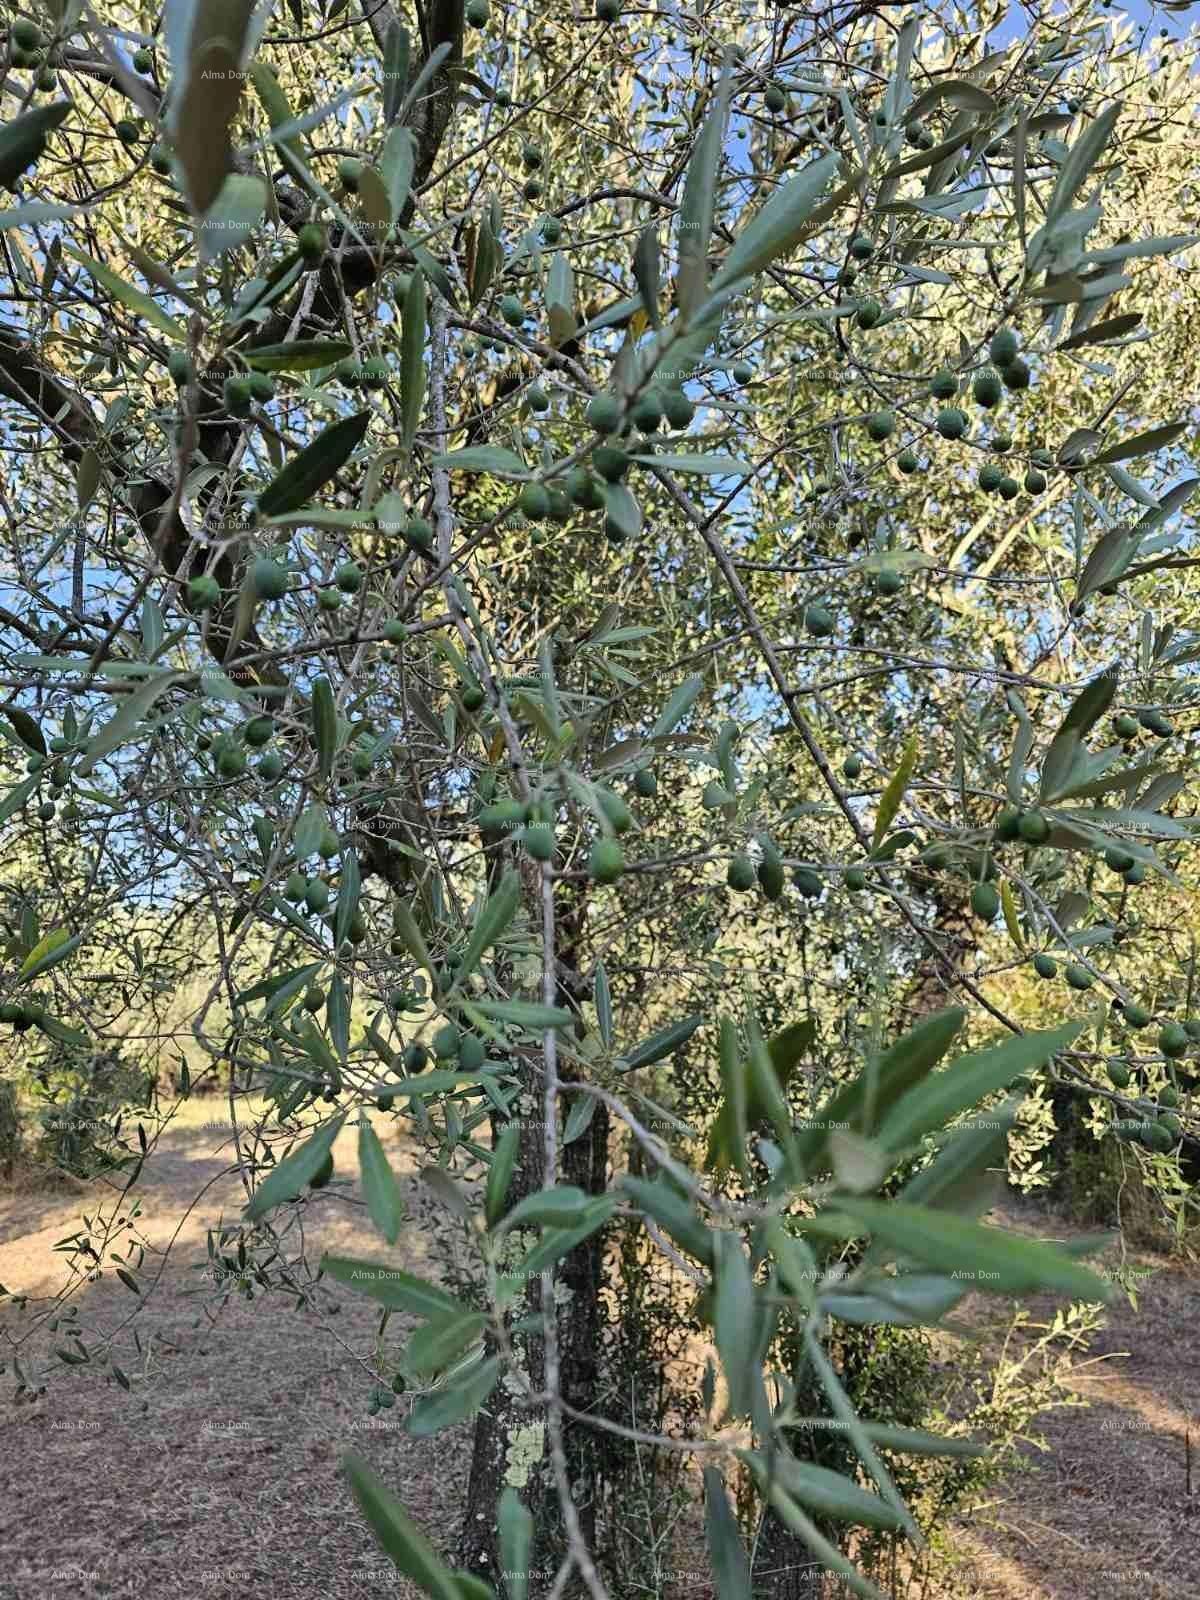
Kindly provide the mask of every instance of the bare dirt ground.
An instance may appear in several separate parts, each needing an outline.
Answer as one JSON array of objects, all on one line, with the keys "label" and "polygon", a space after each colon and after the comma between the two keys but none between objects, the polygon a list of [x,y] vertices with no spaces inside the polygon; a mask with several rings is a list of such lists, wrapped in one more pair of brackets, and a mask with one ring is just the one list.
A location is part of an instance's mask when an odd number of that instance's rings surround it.
[{"label": "bare dirt ground", "polygon": [[[1200,1274],[1194,1266],[1139,1250],[1125,1259],[1138,1275],[1137,1310],[1121,1295],[1108,1308],[1106,1324],[1068,1382],[1088,1406],[1045,1413],[1034,1425],[1049,1449],[1027,1452],[1027,1471],[1013,1475],[987,1505],[953,1527],[958,1563],[943,1580],[946,1593],[967,1600],[1171,1600],[1200,1595]],[[1024,1210],[1006,1215],[1005,1222],[1043,1239],[1062,1239],[1085,1232],[1038,1213]],[[1053,1301],[1041,1298],[1030,1303],[1039,1321],[1053,1315]],[[1115,1268],[1119,1253],[1114,1247],[1093,1264]]]},{"label": "bare dirt ground", "polygon": [[[373,1351],[379,1307],[335,1285],[336,1316],[292,1309],[295,1299],[234,1300],[210,1321],[214,1285],[201,1275],[207,1264],[206,1228],[221,1214],[234,1219],[245,1199],[215,1130],[186,1128],[166,1133],[139,1183],[145,1235],[161,1249],[175,1236],[169,1257],[136,1322],[145,1352],[139,1356],[128,1324],[134,1296],[109,1272],[79,1295],[81,1325],[90,1333],[120,1332],[116,1358],[133,1383],[130,1394],[86,1368],[58,1372],[36,1404],[14,1406],[10,1373],[0,1407],[0,1594],[7,1600],[143,1596],[148,1600],[223,1600],[256,1588],[278,1600],[418,1593],[397,1576],[360,1519],[338,1466],[346,1449],[357,1450],[383,1475],[435,1542],[452,1539],[469,1445],[468,1428],[417,1441],[403,1431],[404,1400],[372,1419],[365,1411],[373,1380],[362,1364]],[[0,1284],[32,1296],[49,1294],[63,1279],[63,1259],[53,1248],[97,1204],[95,1190],[0,1192]],[[314,1264],[324,1249],[374,1257],[436,1279],[416,1229],[406,1229],[391,1252],[347,1200],[357,1185],[336,1179],[307,1210],[306,1243]],[[357,1173],[352,1134],[342,1133],[336,1151],[339,1173]],[[31,1320],[0,1306],[2,1326],[18,1336]],[[397,1349],[411,1323],[397,1315],[388,1329],[389,1347]],[[60,1341],[46,1329],[32,1342],[43,1354]],[[213,1185],[176,1234],[182,1213],[209,1182]],[[390,1151],[398,1175],[413,1167],[394,1144]],[[27,1346],[20,1356],[27,1372],[39,1364]]]},{"label": "bare dirt ground", "polygon": [[[338,1467],[344,1451],[354,1448],[375,1466],[437,1545],[452,1546],[468,1459],[469,1427],[417,1441],[403,1432],[404,1401],[373,1419],[365,1413],[378,1317],[369,1302],[335,1286],[322,1300],[338,1310],[297,1310],[281,1296],[216,1309],[212,1281],[204,1278],[207,1226],[238,1214],[244,1197],[212,1126],[181,1126],[164,1135],[141,1179],[142,1230],[157,1250],[172,1245],[162,1269],[151,1256],[143,1281],[155,1281],[135,1321],[133,1295],[109,1272],[75,1296],[86,1340],[116,1333],[116,1357],[133,1384],[129,1394],[91,1368],[58,1370],[35,1404],[13,1404],[11,1368],[0,1382],[0,1596],[2,1600],[121,1599],[224,1600],[258,1587],[275,1600],[416,1595],[393,1571],[360,1519]],[[954,1558],[921,1600],[1086,1600],[1200,1596],[1200,1456],[1187,1490],[1185,1436],[1200,1447],[1200,1276],[1178,1264],[1143,1255],[1139,1311],[1117,1299],[1089,1363],[1071,1380],[1091,1406],[1047,1414],[1037,1425],[1051,1447],[951,1531]],[[47,1295],[64,1279],[64,1257],[53,1247],[99,1204],[96,1187],[18,1187],[0,1191],[0,1284],[34,1298]],[[336,1180],[306,1212],[306,1245],[312,1262],[325,1250],[368,1255],[436,1280],[428,1223],[404,1228],[393,1252],[370,1231],[349,1178]],[[25,1371],[36,1371],[61,1337],[44,1326],[20,1351]],[[418,1209],[421,1202],[406,1147],[393,1142],[388,1150]],[[0,1302],[0,1327],[20,1338],[33,1318]],[[1069,1231],[1035,1212],[1014,1220],[1042,1238]],[[351,1133],[341,1135],[338,1173],[356,1173]],[[409,1323],[396,1316],[387,1333],[389,1348],[399,1349]],[[693,1582],[688,1600],[705,1600]]]}]

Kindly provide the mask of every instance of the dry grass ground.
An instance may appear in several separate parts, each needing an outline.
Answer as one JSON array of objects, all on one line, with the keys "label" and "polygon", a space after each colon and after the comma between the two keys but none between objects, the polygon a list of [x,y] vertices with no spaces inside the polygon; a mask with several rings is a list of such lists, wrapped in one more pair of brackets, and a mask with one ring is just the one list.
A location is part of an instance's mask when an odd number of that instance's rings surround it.
[{"label": "dry grass ground", "polygon": [[[1027,1471],[1014,1475],[989,1502],[953,1529],[961,1563],[946,1582],[947,1593],[965,1600],[1173,1600],[1200,1594],[1200,1276],[1194,1266],[1142,1251],[1126,1259],[1139,1278],[1137,1311],[1123,1295],[1110,1305],[1105,1326],[1069,1382],[1088,1406],[1048,1413],[1035,1424],[1048,1446],[1046,1453],[1028,1451]],[[1008,1223],[1043,1238],[1064,1238],[1077,1231],[1035,1212],[1007,1216]],[[1031,1306],[1040,1321],[1052,1314],[1052,1302],[1042,1299]],[[1114,1268],[1118,1257],[1113,1249],[1100,1262]]]},{"label": "dry grass ground", "polygon": [[[365,1299],[337,1290],[337,1315],[291,1310],[295,1300],[233,1301],[211,1317],[212,1287],[204,1278],[207,1226],[221,1214],[234,1218],[244,1200],[216,1129],[182,1127],[166,1133],[140,1184],[145,1235],[158,1248],[175,1243],[137,1322],[146,1354],[139,1356],[128,1325],[117,1339],[118,1360],[133,1382],[131,1394],[85,1370],[58,1373],[36,1404],[13,1406],[10,1376],[0,1417],[0,1547],[5,1551],[0,1587],[4,1600],[141,1596],[151,1600],[224,1600],[255,1588],[277,1600],[416,1594],[382,1556],[358,1515],[338,1470],[339,1457],[353,1447],[384,1473],[419,1522],[441,1543],[452,1535],[467,1459],[468,1429],[421,1442],[402,1430],[403,1401],[372,1420],[364,1408],[373,1381],[361,1363],[372,1355],[378,1314]],[[44,1296],[61,1281],[64,1263],[53,1247],[96,1202],[95,1193],[20,1189],[0,1200],[0,1280],[9,1290]],[[388,1252],[334,1182],[308,1210],[306,1244],[314,1263],[324,1250],[394,1257],[395,1264],[436,1277],[418,1232],[405,1229],[396,1252]],[[80,1322],[100,1334],[127,1324],[133,1296],[107,1273],[80,1296]],[[352,1134],[341,1135],[338,1170],[356,1172]],[[30,1319],[0,1310],[6,1328],[20,1332]],[[388,1343],[399,1345],[406,1319],[394,1317]],[[180,1227],[181,1214],[206,1184],[205,1198]],[[34,1342],[44,1355],[56,1339],[45,1330]],[[397,1172],[413,1165],[393,1146]]]},{"label": "dry grass ground", "polygon": [[[87,1371],[60,1371],[35,1404],[13,1405],[10,1375],[0,1407],[0,1595],[4,1600],[123,1599],[223,1600],[256,1588],[277,1600],[412,1595],[378,1552],[337,1471],[342,1452],[354,1447],[374,1464],[437,1543],[448,1549],[454,1536],[468,1457],[469,1428],[415,1441],[402,1430],[403,1403],[371,1420],[365,1412],[377,1319],[368,1302],[339,1289],[327,1299],[338,1311],[293,1310],[282,1297],[214,1309],[212,1285],[204,1280],[206,1228],[220,1216],[236,1217],[243,1198],[217,1129],[196,1122],[222,1113],[212,1102],[164,1136],[140,1183],[145,1236],[168,1257],[134,1325],[132,1295],[110,1274],[79,1292],[80,1321],[92,1336],[116,1333],[117,1358],[133,1382],[131,1394]],[[1200,1594],[1200,1459],[1188,1495],[1184,1438],[1200,1412],[1200,1326],[1196,1272],[1145,1256],[1140,1309],[1117,1301],[1095,1352],[1108,1359],[1082,1368],[1073,1380],[1090,1408],[1049,1414],[1038,1425],[1051,1447],[952,1531],[957,1559],[923,1600],[1155,1600]],[[9,1290],[45,1296],[61,1281],[64,1262],[53,1246],[98,1202],[94,1187],[0,1190],[0,1280]],[[308,1211],[305,1240],[313,1262],[323,1249],[388,1257],[397,1265],[436,1278],[427,1223],[404,1228],[395,1252],[382,1249],[353,1200],[355,1185],[334,1183]],[[418,1204],[406,1147],[393,1142],[391,1156]],[[356,1172],[351,1133],[338,1148],[339,1172]],[[1045,1238],[1057,1229],[1033,1213],[1017,1223]],[[0,1306],[2,1325],[16,1336],[30,1321]],[[44,1328],[32,1342],[44,1359],[56,1337]],[[388,1342],[399,1347],[405,1319],[394,1319]],[[687,1600],[704,1600],[703,1587],[691,1582]],[[37,1353],[25,1350],[21,1360],[36,1370]]]}]

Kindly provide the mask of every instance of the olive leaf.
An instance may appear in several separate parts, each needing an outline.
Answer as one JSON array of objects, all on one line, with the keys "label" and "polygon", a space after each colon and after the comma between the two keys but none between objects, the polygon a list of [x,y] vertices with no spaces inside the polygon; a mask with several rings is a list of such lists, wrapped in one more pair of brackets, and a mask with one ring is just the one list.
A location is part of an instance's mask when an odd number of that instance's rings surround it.
[{"label": "olive leaf", "polygon": [[258,497],[258,512],[261,517],[276,516],[304,505],[310,497],[340,471],[363,439],[370,421],[370,413],[365,410],[332,424],[291,460]]}]

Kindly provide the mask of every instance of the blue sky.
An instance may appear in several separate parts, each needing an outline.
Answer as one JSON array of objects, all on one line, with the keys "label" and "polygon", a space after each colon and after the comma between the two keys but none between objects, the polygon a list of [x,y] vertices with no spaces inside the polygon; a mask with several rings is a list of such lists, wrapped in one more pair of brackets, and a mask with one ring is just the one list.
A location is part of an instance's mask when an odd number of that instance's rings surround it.
[{"label": "blue sky", "polygon": [[[1149,28],[1152,34],[1164,27],[1176,38],[1184,36],[1192,25],[1200,20],[1200,6],[1193,5],[1186,11],[1170,11],[1142,0],[1119,0],[1107,9],[1114,18],[1130,18],[1141,28]],[[1019,3],[1009,5],[1008,14],[992,33],[991,42],[1002,45],[1028,32],[1027,14]]]}]

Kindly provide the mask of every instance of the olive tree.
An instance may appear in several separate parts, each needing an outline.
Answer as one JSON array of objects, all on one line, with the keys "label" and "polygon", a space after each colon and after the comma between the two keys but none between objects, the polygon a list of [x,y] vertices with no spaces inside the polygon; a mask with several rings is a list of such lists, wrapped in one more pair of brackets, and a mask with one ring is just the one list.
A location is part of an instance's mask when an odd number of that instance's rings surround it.
[{"label": "olive tree", "polygon": [[[1177,126],[1190,58],[1171,51],[1140,100],[1141,59],[1083,5],[992,52],[986,17],[780,6],[727,41],[719,15],[552,17],[443,0],[429,9],[173,4],[92,11],[72,0],[10,24],[0,156],[9,293],[0,350],[9,477],[4,670],[9,746],[27,762],[0,804],[22,847],[64,864],[12,921],[4,1018],[26,1043],[104,1044],[95,985],[127,951],[102,950],[114,916],[183,906],[212,965],[188,1021],[208,1071],[266,1091],[270,1113],[240,1128],[241,1252],[266,1258],[290,1215],[331,1179],[337,1134],[356,1127],[362,1200],[386,1247],[406,1224],[380,1125],[409,1130],[471,1265],[454,1292],[388,1262],[324,1257],[323,1276],[420,1323],[371,1400],[419,1382],[407,1425],[420,1437],[475,1419],[461,1539],[449,1565],[365,1461],[346,1457],[352,1492],[397,1567],[438,1597],[567,1591],[608,1594],[595,1481],[603,1438],[686,1452],[704,1468],[707,1545],[722,1599],[748,1594],[753,1560],[730,1504],[730,1483],[750,1481],[770,1532],[871,1595],[841,1528],[924,1537],[894,1481],[895,1459],[984,1448],[857,1413],[828,1351],[833,1327],[938,1326],[970,1290],[1104,1300],[1107,1285],[1070,1255],[981,1222],[1026,1098],[1066,1085],[1138,1161],[1177,1164],[1190,1133],[1188,992],[1177,966],[1152,1007],[1137,995],[1132,891],[1182,890],[1189,769],[1177,743],[1194,643],[1148,611],[1158,584],[1178,582],[1189,420],[1144,408],[1156,354],[1141,267],[1180,285],[1191,233],[1152,236],[1111,217],[1110,197],[1192,172]],[[696,1429],[667,1441],[616,1416],[596,1378],[600,1301],[630,1235],[685,1277],[711,1350]],[[818,929],[877,972],[869,1014],[841,1019],[838,1071],[824,1074],[834,1000],[798,984],[786,948]],[[1029,966],[1056,994],[1046,1026],[1027,1029],[1000,979]],[[712,1086],[704,1127],[681,1116],[672,1063]],[[823,1428],[848,1441],[840,1471],[806,1455],[800,1439]],[[998,976],[963,957],[1002,938]]]}]

